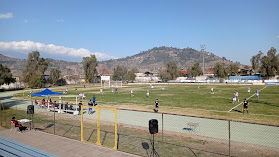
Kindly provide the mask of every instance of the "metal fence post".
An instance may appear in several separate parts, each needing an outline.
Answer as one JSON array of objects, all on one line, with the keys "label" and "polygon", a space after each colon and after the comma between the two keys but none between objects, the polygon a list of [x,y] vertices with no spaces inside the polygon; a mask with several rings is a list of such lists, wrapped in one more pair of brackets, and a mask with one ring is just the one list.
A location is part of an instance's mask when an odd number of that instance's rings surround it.
[{"label": "metal fence post", "polygon": [[230,145],[231,140],[230,139],[231,139],[231,135],[230,124],[230,119],[228,122],[229,135],[229,157],[231,156],[230,149],[231,146]]},{"label": "metal fence post", "polygon": [[55,120],[56,122],[55,117],[55,105],[54,108],[54,136],[55,134]]},{"label": "metal fence post", "polygon": [[162,114],[162,143],[163,141],[163,135],[164,137],[163,128],[163,123],[164,125],[163,120],[163,112]]},{"label": "metal fence post", "polygon": [[1,97],[0,99],[0,110],[1,114],[0,112],[1,116],[0,114],[1,118],[1,128],[2,126],[2,116],[3,118],[2,113],[2,108]]}]

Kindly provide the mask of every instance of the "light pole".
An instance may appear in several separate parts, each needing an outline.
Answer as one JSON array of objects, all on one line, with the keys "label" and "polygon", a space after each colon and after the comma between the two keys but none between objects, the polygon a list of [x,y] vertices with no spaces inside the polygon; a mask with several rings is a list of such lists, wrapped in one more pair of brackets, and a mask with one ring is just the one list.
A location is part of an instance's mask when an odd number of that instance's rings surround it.
[{"label": "light pole", "polygon": [[205,72],[204,70],[205,68],[204,61],[204,51],[206,48],[206,46],[204,45],[200,45],[201,51],[201,52],[203,55],[203,76]]}]

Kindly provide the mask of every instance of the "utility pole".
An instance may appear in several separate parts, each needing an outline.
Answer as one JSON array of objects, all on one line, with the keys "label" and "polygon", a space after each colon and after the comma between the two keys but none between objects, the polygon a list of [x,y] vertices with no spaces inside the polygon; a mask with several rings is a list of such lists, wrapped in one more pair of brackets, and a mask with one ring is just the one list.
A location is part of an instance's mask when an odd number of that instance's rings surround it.
[{"label": "utility pole", "polygon": [[203,55],[203,76],[205,74],[205,70],[204,57],[204,50],[206,49],[206,45],[200,45],[201,51],[201,52]]}]

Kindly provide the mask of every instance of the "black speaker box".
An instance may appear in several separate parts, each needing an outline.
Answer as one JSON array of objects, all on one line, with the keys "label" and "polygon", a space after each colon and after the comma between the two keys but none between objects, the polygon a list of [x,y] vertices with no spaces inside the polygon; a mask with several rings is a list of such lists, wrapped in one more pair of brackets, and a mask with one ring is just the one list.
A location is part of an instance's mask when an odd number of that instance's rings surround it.
[{"label": "black speaker box", "polygon": [[27,114],[34,114],[34,106],[32,105],[28,105],[27,108]]},{"label": "black speaker box", "polygon": [[158,133],[158,120],[156,119],[153,119],[149,120],[149,130],[150,134],[154,134]]}]

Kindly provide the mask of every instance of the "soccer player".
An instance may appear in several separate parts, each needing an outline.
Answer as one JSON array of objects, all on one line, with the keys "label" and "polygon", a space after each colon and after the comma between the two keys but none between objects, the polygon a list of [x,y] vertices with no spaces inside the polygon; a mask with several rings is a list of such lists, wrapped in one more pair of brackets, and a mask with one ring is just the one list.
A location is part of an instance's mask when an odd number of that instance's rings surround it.
[{"label": "soccer player", "polygon": [[246,109],[247,113],[248,115],[248,101],[245,99],[243,103],[243,115]]},{"label": "soccer player", "polygon": [[235,91],[236,99],[238,99],[238,103],[239,102],[238,93],[239,92]]},{"label": "soccer player", "polygon": [[211,90],[211,94],[214,94],[214,91],[212,90],[214,90],[212,86]]},{"label": "soccer player", "polygon": [[134,96],[133,91],[131,88],[131,97],[133,97]]},{"label": "soccer player", "polygon": [[149,90],[147,88],[147,97],[149,97]]},{"label": "soccer player", "polygon": [[259,91],[260,90],[256,89],[256,94],[258,100],[259,98]]},{"label": "soccer player", "polygon": [[155,112],[158,112],[159,104],[158,98],[157,100],[156,98],[155,105],[155,110],[154,108]]},{"label": "soccer player", "polygon": [[234,93],[233,101],[233,105],[236,101],[236,93]]},{"label": "soccer player", "polygon": [[101,87],[100,92],[103,96],[103,91]]},{"label": "soccer player", "polygon": [[248,87],[248,94],[250,94],[250,87]]}]

